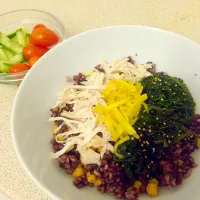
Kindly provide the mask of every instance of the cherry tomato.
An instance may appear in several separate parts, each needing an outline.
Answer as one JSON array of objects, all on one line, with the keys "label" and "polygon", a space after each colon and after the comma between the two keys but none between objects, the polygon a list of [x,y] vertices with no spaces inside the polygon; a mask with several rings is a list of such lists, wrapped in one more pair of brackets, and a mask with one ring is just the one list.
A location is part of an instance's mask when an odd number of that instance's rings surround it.
[{"label": "cherry tomato", "polygon": [[29,61],[29,66],[32,67],[40,57],[38,56],[34,56],[30,58]]},{"label": "cherry tomato", "polygon": [[59,42],[59,38],[57,34],[51,30],[47,28],[43,27],[39,27],[41,28],[37,28],[33,30],[30,36],[30,42],[31,44],[35,44],[43,47],[48,47],[54,45]]},{"label": "cherry tomato", "polygon": [[36,56],[40,57],[45,54],[48,50],[48,48],[45,48],[34,44],[30,44],[26,46],[25,46],[23,50],[23,55],[24,53],[25,58],[29,60],[31,57]]},{"label": "cherry tomato", "polygon": [[10,73],[15,73],[25,71],[30,69],[30,68],[27,64],[21,63],[17,63],[19,64],[15,64],[10,67],[9,72]]},{"label": "cherry tomato", "polygon": [[33,30],[38,28],[45,27],[45,25],[43,24],[38,24],[34,26],[33,29]]}]

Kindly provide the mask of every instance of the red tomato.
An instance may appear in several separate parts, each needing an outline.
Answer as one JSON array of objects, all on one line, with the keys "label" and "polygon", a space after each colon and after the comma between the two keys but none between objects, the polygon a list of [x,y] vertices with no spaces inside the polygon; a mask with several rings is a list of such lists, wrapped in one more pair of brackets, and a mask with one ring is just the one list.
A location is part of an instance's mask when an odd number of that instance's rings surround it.
[{"label": "red tomato", "polygon": [[32,67],[40,57],[38,56],[34,56],[30,58],[29,61],[29,66]]},{"label": "red tomato", "polygon": [[38,28],[45,27],[45,25],[43,24],[38,24],[34,26],[33,29],[33,30]]},{"label": "red tomato", "polygon": [[34,44],[30,44],[26,46],[25,46],[23,50],[23,55],[24,53],[25,58],[29,60],[31,57],[36,56],[40,57],[45,54],[48,50],[48,48],[45,48]]},{"label": "red tomato", "polygon": [[21,63],[17,63],[19,64],[15,64],[10,67],[9,72],[10,73],[15,73],[25,71],[30,69],[30,68],[27,64]]},{"label": "red tomato", "polygon": [[57,34],[51,30],[47,28],[43,27],[39,27],[41,28],[34,29],[31,34],[30,37],[30,42],[31,44],[35,44],[43,47],[48,47],[54,45],[59,42],[59,38]]}]

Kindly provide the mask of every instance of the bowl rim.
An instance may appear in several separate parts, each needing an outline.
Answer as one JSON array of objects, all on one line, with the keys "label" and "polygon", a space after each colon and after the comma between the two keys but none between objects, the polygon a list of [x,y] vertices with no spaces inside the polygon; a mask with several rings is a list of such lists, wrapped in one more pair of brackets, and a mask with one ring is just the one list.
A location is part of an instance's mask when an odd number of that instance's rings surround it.
[{"label": "bowl rim", "polygon": [[0,14],[0,17],[10,14],[20,12],[27,11],[31,11],[43,13],[50,16],[51,17],[56,21],[60,24],[58,25],[62,25],[62,22],[54,15],[46,11],[37,9],[18,9],[10,11]]},{"label": "bowl rim", "polygon": [[[49,16],[58,24],[60,29],[61,29],[61,33],[63,36],[63,40],[62,38],[61,42],[65,40],[66,38],[66,31],[64,25],[60,19],[51,13],[48,12],[43,10],[35,9],[16,9],[18,10],[14,10],[10,11],[0,14],[0,18],[7,15],[14,13],[16,13],[26,11],[42,13]],[[22,75],[26,75],[29,70],[26,70],[26,71],[15,73],[9,73],[11,74],[5,73],[0,73],[0,83],[7,84],[15,84],[20,83],[23,79],[23,78],[11,80],[4,80],[4,78],[14,77],[17,76]]]},{"label": "bowl rim", "polygon": [[[33,182],[51,198],[56,200],[60,200],[61,199],[51,192],[44,184],[43,184],[35,177],[29,169],[28,165],[25,164],[23,156],[20,151],[19,151],[17,142],[14,131],[14,122],[15,116],[14,118],[15,113],[15,109],[17,105],[18,99],[19,97],[24,84],[25,84],[25,81],[23,81],[16,94],[15,97],[12,107],[11,112],[11,119],[10,123],[11,127],[11,133],[13,145],[16,152],[18,158],[21,164],[21,165],[30,178],[31,180],[32,178]],[[177,38],[180,38],[194,45],[200,49],[200,44],[182,35],[169,31],[154,27],[147,26],[133,25],[115,25],[113,26],[109,26],[97,28],[93,29],[88,31],[82,32],[69,38],[55,46],[53,49],[53,51],[61,45],[63,45],[83,35],[85,35],[102,30],[117,28],[122,28],[129,27],[143,29],[145,30],[146,29],[158,32],[162,32],[162,33],[170,35]],[[26,80],[30,75],[30,73],[29,72],[25,78]],[[43,56],[47,56],[48,52]]]}]

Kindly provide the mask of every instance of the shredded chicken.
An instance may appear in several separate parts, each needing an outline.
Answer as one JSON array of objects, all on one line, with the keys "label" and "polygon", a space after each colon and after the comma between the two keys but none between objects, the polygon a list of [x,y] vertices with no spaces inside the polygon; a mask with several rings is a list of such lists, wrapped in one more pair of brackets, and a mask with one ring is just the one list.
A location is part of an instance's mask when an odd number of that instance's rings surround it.
[{"label": "shredded chicken", "polygon": [[[63,149],[55,153],[51,153],[51,158],[58,158],[58,157],[74,148],[76,145],[76,150],[80,153],[82,164],[100,164],[100,159],[108,149],[113,153],[113,145],[109,142],[113,141],[111,134],[107,129],[103,123],[95,121],[97,120],[92,110],[93,107],[98,104],[107,105],[103,99],[101,91],[105,88],[106,83],[113,79],[123,79],[129,81],[133,80],[138,81],[147,76],[152,75],[146,70],[152,67],[152,64],[138,65],[133,65],[132,63],[128,62],[128,58],[121,60],[117,60],[111,64],[110,64],[105,61],[102,62],[101,65],[102,72],[96,69],[87,78],[84,85],[78,85],[66,86],[61,93],[58,94],[57,101],[53,108],[63,108],[67,104],[73,104],[73,111],[69,112],[64,110],[60,115],[60,117],[52,117],[47,121],[54,122],[58,120],[62,120],[62,124],[56,128],[56,133],[61,129],[63,125],[67,125],[69,128],[69,130],[63,133],[56,134],[56,141],[60,143],[64,144]],[[100,152],[95,151],[94,148],[101,148]],[[63,136],[64,140],[59,141],[59,137]],[[103,134],[99,137],[98,133]]]}]

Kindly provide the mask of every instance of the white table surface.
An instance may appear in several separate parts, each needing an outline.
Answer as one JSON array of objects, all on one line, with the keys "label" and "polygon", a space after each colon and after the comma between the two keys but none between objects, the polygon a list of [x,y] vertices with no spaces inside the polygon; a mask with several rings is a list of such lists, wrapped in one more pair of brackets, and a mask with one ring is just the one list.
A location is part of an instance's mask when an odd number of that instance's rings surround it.
[{"label": "white table surface", "polygon": [[[17,9],[28,8],[41,9],[50,12],[58,17],[64,23],[67,32],[69,36],[94,28],[111,25],[128,24],[132,24],[152,26],[168,30],[179,33],[196,41],[196,42],[200,42],[200,0],[41,0],[36,0],[32,1],[24,0],[0,0],[1,4],[0,9],[0,14]],[[46,200],[50,198],[39,188],[38,188],[26,174],[20,164],[13,148],[10,130],[10,115],[12,103],[17,90],[17,86],[0,85],[0,193],[2,193],[14,200]],[[0,194],[0,200],[3,198]]]}]

